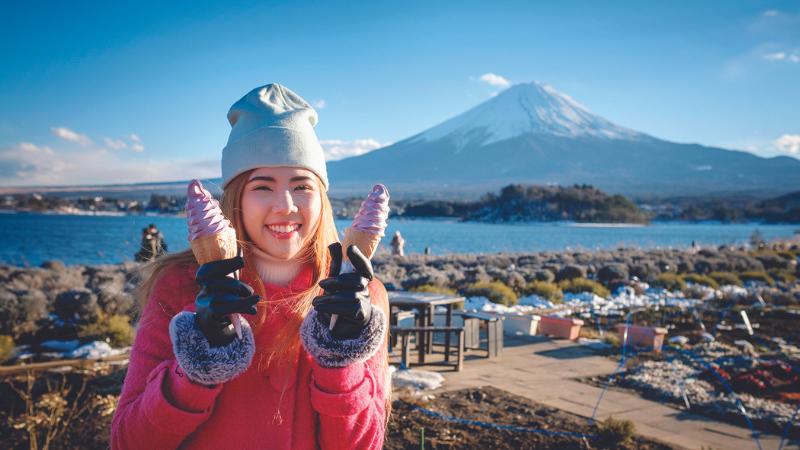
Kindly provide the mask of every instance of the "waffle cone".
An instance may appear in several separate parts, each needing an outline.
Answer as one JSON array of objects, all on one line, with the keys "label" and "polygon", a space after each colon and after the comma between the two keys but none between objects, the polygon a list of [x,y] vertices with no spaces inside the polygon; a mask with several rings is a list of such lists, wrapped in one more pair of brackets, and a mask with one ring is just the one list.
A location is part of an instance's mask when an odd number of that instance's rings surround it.
[{"label": "waffle cone", "polygon": [[204,264],[208,262],[236,257],[238,252],[237,247],[236,232],[232,227],[228,227],[219,232],[211,235],[200,237],[191,241],[190,244],[193,252],[199,264]]},{"label": "waffle cone", "polygon": [[372,258],[379,245],[381,240],[381,236],[363,232],[351,228],[347,228],[344,235],[344,239],[342,244],[344,249],[346,249],[351,245],[356,245],[363,254],[368,258]]}]

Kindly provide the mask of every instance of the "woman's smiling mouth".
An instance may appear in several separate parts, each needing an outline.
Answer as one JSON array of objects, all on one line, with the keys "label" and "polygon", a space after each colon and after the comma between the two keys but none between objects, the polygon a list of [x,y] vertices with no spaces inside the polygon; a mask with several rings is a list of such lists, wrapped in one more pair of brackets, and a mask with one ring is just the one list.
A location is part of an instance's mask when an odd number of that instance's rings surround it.
[{"label": "woman's smiling mouth", "polygon": [[279,239],[290,239],[302,226],[302,224],[292,223],[284,222],[286,223],[278,223],[266,225],[265,226],[273,236]]}]

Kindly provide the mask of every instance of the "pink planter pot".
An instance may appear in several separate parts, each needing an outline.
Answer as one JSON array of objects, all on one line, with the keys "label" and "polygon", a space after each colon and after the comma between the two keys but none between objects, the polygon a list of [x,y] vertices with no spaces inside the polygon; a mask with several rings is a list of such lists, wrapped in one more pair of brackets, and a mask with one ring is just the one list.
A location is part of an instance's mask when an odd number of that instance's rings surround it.
[{"label": "pink planter pot", "polygon": [[578,338],[583,321],[579,319],[569,318],[564,318],[553,316],[544,316],[540,318],[538,334],[549,335],[556,338],[575,340]]},{"label": "pink planter pot", "polygon": [[[628,330],[627,343],[636,347],[650,348],[655,352],[660,352],[663,345],[664,338],[667,333],[666,328],[656,327],[648,327],[629,325]],[[616,328],[621,340],[625,330],[626,324],[617,324]]]}]

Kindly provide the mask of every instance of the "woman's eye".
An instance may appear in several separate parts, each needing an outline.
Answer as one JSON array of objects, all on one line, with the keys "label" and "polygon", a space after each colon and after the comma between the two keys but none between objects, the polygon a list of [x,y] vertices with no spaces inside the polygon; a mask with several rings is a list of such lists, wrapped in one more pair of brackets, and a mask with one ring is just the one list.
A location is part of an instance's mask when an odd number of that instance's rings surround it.
[{"label": "woman's eye", "polygon": [[259,190],[268,191],[272,191],[269,187],[265,186],[258,186],[253,189],[254,190]]},{"label": "woman's eye", "polygon": [[312,190],[312,187],[308,185],[302,185],[295,187],[295,190]]}]

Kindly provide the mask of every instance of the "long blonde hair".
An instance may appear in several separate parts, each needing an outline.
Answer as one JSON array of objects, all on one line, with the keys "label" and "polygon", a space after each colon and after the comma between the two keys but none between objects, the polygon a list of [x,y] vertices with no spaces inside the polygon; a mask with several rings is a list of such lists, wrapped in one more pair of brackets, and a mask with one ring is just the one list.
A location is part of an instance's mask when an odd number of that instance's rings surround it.
[{"label": "long blonde hair", "polygon": [[[271,361],[292,358],[300,349],[299,328],[312,306],[312,301],[320,292],[319,281],[327,276],[330,260],[328,245],[339,240],[336,228],[331,204],[326,192],[322,191],[320,219],[307,245],[300,251],[299,258],[305,264],[310,264],[313,270],[312,282],[306,290],[292,296],[293,301],[285,303],[291,317],[282,329],[277,330],[270,348],[260,351],[257,357],[259,370],[269,367]],[[237,241],[245,253],[245,266],[242,270],[242,278],[252,280],[251,285],[260,297],[255,319],[249,321],[255,333],[265,321],[267,314],[267,300],[263,285],[252,263],[252,258],[247,258],[253,244],[244,227],[241,197],[252,170],[238,175],[224,188],[220,201],[220,207],[225,217],[229,219],[237,234]],[[134,293],[143,311],[156,282],[166,269],[178,266],[194,266],[198,263],[190,248],[181,252],[165,255],[141,266],[139,273],[140,283]],[[386,387],[386,419],[388,422],[391,406],[391,382]],[[388,371],[388,357],[384,369]],[[321,180],[317,179],[318,185],[322,186]]]}]

